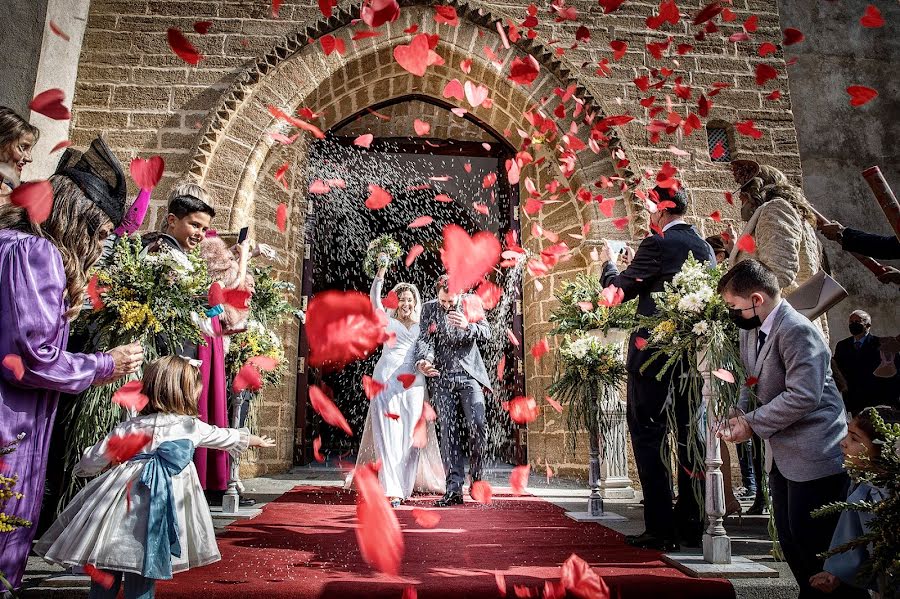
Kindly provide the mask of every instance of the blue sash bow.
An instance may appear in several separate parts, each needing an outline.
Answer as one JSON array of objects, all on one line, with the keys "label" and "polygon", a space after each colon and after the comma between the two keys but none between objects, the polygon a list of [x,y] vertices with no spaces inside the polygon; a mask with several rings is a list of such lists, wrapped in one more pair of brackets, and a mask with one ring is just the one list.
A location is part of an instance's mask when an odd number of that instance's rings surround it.
[{"label": "blue sash bow", "polygon": [[171,477],[178,474],[193,460],[194,444],[188,438],[161,442],[154,452],[136,454],[131,460],[148,460],[142,471],[140,481],[150,490],[150,496],[144,559],[142,573],[143,577],[154,579],[172,579],[171,556],[181,557],[181,548],[178,531]]}]

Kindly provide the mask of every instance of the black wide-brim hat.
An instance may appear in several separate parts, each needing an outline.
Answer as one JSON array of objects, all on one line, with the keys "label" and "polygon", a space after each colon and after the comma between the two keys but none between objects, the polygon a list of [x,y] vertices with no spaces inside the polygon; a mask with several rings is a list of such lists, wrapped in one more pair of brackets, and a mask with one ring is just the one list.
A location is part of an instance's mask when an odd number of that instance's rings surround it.
[{"label": "black wide-brim hat", "polygon": [[83,153],[70,148],[66,149],[57,167],[55,174],[65,176],[72,180],[92,202],[108,216],[116,228],[121,225],[125,214],[127,186],[124,172],[120,163],[102,138],[98,136],[91,144],[88,150]]}]

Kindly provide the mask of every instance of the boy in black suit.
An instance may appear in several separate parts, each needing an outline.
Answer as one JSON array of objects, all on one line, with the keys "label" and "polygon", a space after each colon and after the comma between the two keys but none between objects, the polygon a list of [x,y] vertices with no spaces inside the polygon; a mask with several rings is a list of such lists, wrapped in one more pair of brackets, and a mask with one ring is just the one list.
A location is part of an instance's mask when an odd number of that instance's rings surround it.
[{"label": "boy in black suit", "polygon": [[[664,360],[653,361],[642,373],[641,368],[651,357],[653,351],[637,349],[635,337],[649,338],[649,331],[639,330],[632,335],[628,349],[627,417],[636,463],[644,494],[644,517],[646,530],[643,534],[627,538],[630,545],[667,551],[679,550],[680,542],[690,546],[699,546],[703,528],[703,511],[695,496],[691,476],[702,479],[705,472],[701,457],[688,455],[689,418],[687,402],[680,392],[678,377],[687,369],[678,363],[658,382],[656,378]],[[601,279],[604,287],[611,284],[623,290],[625,301],[638,296],[637,312],[642,315],[653,315],[658,311],[651,293],[663,291],[665,282],[671,281],[691,253],[699,260],[714,266],[715,258],[712,248],[683,217],[687,209],[687,194],[683,191],[657,187],[654,191],[662,208],[651,214],[649,219],[657,232],[642,241],[627,269],[620,273],[611,259],[608,243],[601,252],[600,260],[603,264]],[[661,456],[661,448],[669,429],[665,409],[670,390],[676,411],[678,450],[678,501],[673,513],[670,473]]]}]

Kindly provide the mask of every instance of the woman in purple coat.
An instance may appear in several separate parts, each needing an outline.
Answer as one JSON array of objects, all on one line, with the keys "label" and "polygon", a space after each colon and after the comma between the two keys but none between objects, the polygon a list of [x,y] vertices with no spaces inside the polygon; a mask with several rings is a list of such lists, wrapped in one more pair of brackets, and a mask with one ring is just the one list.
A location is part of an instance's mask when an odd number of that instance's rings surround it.
[{"label": "woman in purple coat", "polygon": [[136,370],[144,358],[139,343],[115,348],[108,353],[80,354],[66,352],[70,323],[82,308],[90,269],[100,255],[103,240],[121,222],[124,213],[125,183],[121,166],[99,137],[84,155],[68,151],[52,179],[53,205],[48,218],[40,224],[33,223],[24,209],[12,205],[0,206],[0,360],[13,355],[6,364],[21,362],[23,369],[0,367],[0,446],[25,433],[16,451],[4,457],[4,472],[20,476],[17,488],[25,497],[9,501],[6,512],[33,522],[32,526],[0,534],[0,570],[14,587],[19,587],[35,531],[44,491],[50,436],[60,393],[79,394],[91,385],[106,384]]}]

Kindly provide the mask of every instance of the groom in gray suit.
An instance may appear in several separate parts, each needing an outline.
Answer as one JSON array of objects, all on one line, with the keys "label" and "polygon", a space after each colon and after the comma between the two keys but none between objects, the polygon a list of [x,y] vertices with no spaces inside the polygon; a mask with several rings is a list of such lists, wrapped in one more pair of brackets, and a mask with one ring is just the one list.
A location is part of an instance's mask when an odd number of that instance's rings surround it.
[{"label": "groom in gray suit", "polygon": [[756,432],[765,442],[766,464],[776,526],[781,547],[800,588],[800,598],[834,596],[821,594],[810,586],[809,578],[823,569],[823,561],[816,555],[828,549],[839,515],[813,519],[809,512],[828,503],[845,499],[850,479],[844,470],[840,443],[847,431],[843,402],[831,375],[829,347],[814,324],[782,299],[776,275],[760,262],[750,259],[737,264],[720,279],[719,291],[729,308],[730,316],[740,329],[740,356],[749,376],[755,377],[756,385],[742,387],[740,405],[743,413],[730,418],[718,435],[727,441],[737,443],[747,440]]},{"label": "groom in gray suit", "polygon": [[460,441],[460,432],[456,416],[459,408],[463,410],[468,427],[470,446],[470,474],[473,483],[481,479],[484,447],[486,443],[485,399],[482,387],[492,388],[476,341],[487,341],[491,335],[490,327],[483,316],[475,322],[470,323],[463,309],[463,300],[479,302],[478,295],[449,294],[449,278],[444,274],[436,284],[437,298],[423,304],[420,322],[420,334],[415,348],[416,368],[428,378],[429,394],[435,403],[440,425],[440,447],[447,479],[446,495],[434,504],[439,508],[463,503],[462,489],[465,479],[464,458]]}]

